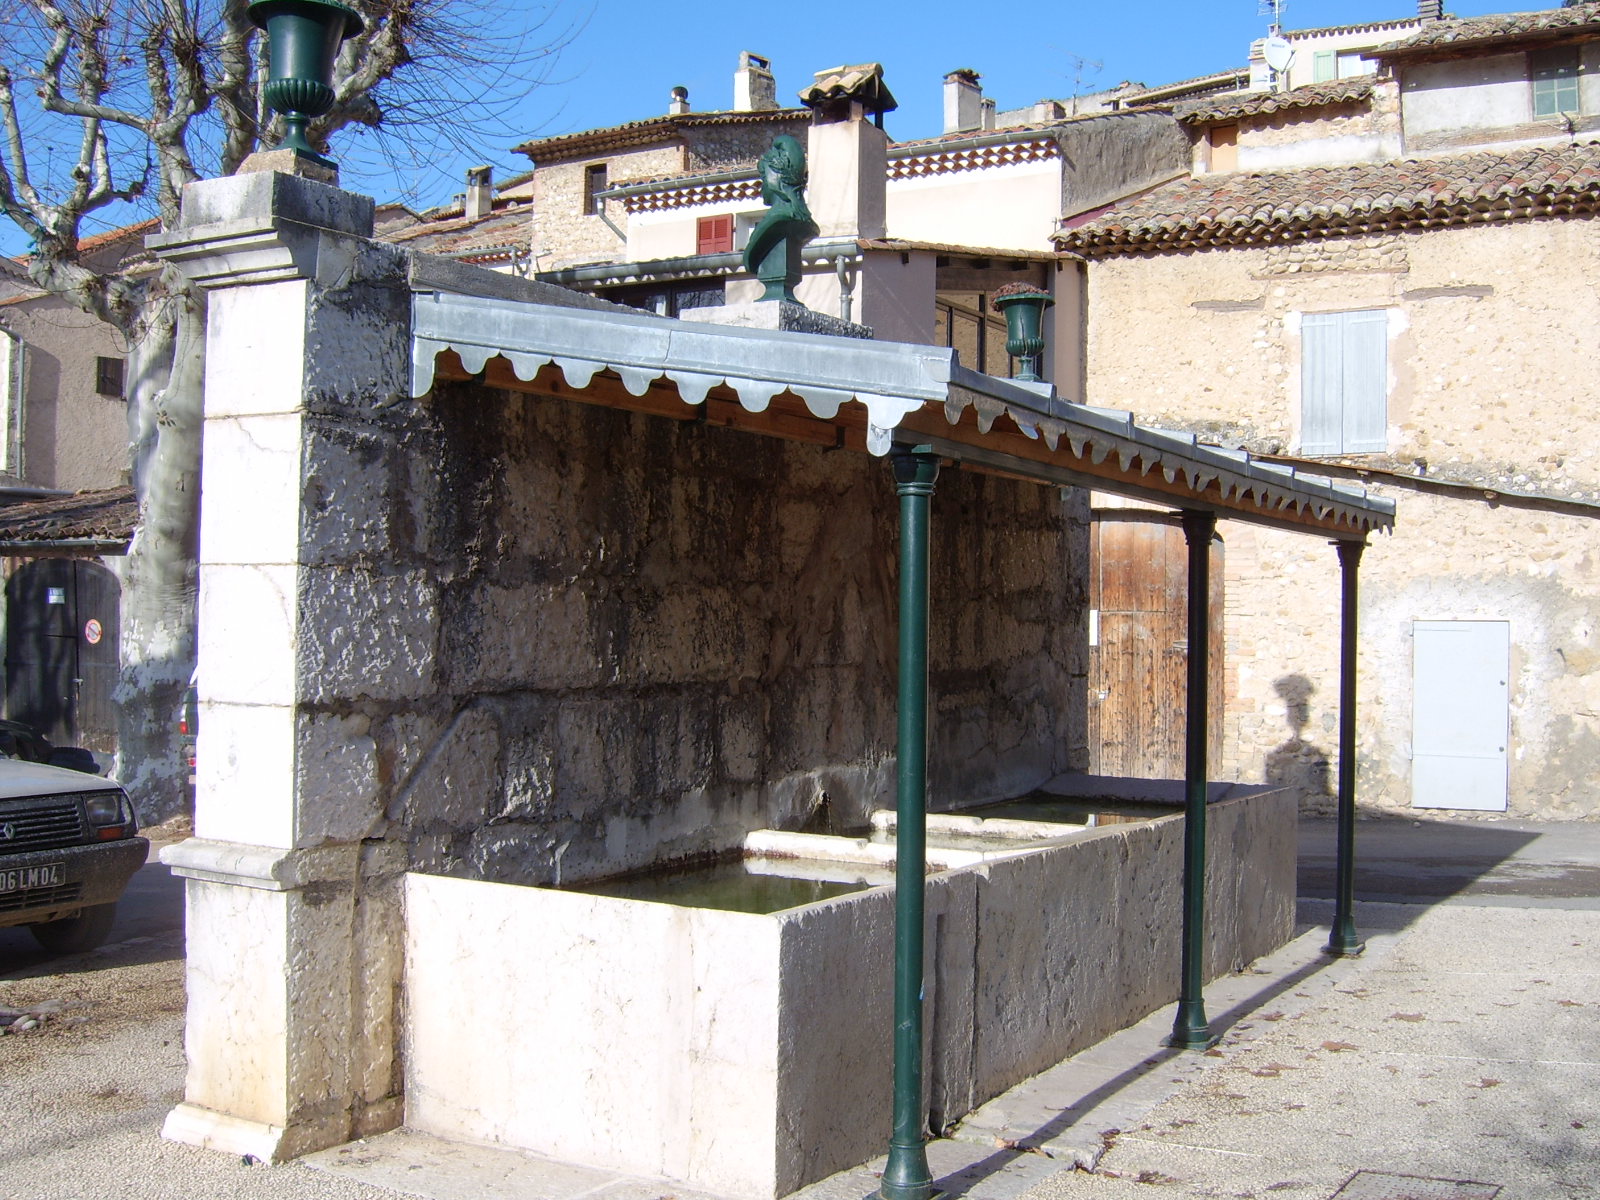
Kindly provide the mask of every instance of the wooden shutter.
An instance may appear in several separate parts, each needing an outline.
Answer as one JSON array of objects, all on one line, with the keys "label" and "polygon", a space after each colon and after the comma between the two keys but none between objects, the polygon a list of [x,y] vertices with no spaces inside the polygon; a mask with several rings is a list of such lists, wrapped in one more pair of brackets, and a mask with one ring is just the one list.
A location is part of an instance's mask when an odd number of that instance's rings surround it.
[{"label": "wooden shutter", "polygon": [[1338,78],[1337,52],[1332,50],[1315,52],[1313,58],[1313,82],[1323,82]]},{"label": "wooden shutter", "polygon": [[697,221],[697,253],[701,255],[728,252],[734,250],[734,218],[732,214],[703,217]]},{"label": "wooden shutter", "polygon": [[1387,318],[1386,310],[1360,310],[1349,312],[1306,314],[1302,319],[1301,453],[1309,454],[1381,452],[1386,448]]}]

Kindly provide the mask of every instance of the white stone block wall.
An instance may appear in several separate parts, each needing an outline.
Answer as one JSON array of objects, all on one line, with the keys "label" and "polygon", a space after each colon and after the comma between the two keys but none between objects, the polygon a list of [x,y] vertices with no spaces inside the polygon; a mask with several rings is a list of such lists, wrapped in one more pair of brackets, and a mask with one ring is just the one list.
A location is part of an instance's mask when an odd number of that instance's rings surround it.
[{"label": "white stone block wall", "polygon": [[[407,1125],[431,1132],[529,1149],[570,1161],[676,1180],[729,1196],[779,1196],[883,1152],[891,1129],[894,889],[878,888],[766,917],[412,874],[407,879]],[[924,1100],[931,1125],[943,1126],[1016,1083],[1176,998],[1180,975],[1182,817],[1111,827],[1038,852],[931,877],[927,886]],[[1293,932],[1295,807],[1292,796],[1280,793],[1225,799],[1209,808],[1205,977],[1214,978],[1280,946]]]}]

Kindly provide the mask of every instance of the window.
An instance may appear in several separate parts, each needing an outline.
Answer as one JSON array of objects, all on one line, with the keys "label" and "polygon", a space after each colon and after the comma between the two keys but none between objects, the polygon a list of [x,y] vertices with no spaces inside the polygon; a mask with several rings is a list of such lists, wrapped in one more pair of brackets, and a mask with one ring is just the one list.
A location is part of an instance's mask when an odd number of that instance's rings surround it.
[{"label": "window", "polygon": [[696,253],[701,255],[730,252],[734,249],[734,214],[700,217],[697,223],[697,246]]},{"label": "window", "polygon": [[1338,78],[1338,59],[1337,52],[1333,50],[1313,52],[1313,75],[1312,82],[1316,83],[1328,81]]},{"label": "window", "polygon": [[594,215],[603,212],[603,202],[598,195],[607,188],[607,166],[603,163],[585,167],[584,182],[583,213],[587,215]]},{"label": "window", "polygon": [[1553,117],[1580,111],[1578,79],[1579,73],[1578,51],[1576,47],[1562,47],[1529,53],[1530,78],[1532,83],[1533,113],[1535,118]]},{"label": "window", "polygon": [[100,356],[96,358],[97,368],[96,392],[100,395],[120,399],[124,398],[124,360],[119,358]]},{"label": "window", "polygon": [[1238,170],[1238,124],[1214,126],[1209,132],[1210,157],[1209,162],[1209,170],[1213,172],[1225,172]]},{"label": "window", "polygon": [[1306,314],[1301,319],[1302,360],[1301,383],[1301,452],[1305,454],[1334,454],[1380,452],[1386,450],[1387,340],[1388,314],[1384,309]]}]

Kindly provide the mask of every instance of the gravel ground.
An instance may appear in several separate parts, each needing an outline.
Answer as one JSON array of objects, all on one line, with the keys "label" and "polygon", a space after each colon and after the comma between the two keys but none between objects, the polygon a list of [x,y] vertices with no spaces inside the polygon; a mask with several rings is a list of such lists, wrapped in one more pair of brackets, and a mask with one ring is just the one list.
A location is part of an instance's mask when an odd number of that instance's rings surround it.
[{"label": "gravel ground", "polygon": [[293,1164],[276,1168],[246,1164],[233,1157],[164,1141],[158,1134],[166,1114],[181,1097],[184,1068],[182,1024],[184,1003],[182,934],[174,933],[155,938],[139,938],[86,955],[0,975],[0,1008],[46,1010],[38,1027],[0,1036],[0,1200],[387,1200],[402,1194]]}]

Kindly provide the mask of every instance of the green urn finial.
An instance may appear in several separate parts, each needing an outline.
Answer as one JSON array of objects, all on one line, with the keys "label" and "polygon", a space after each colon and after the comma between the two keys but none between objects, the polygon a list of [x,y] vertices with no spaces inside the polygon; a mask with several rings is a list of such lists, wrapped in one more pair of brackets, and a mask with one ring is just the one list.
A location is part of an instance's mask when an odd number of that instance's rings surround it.
[{"label": "green urn finial", "polygon": [[284,116],[287,132],[278,149],[289,149],[331,168],[337,164],[316,152],[305,135],[309,122],[331,110],[335,97],[332,85],[333,66],[341,42],[365,29],[359,14],[333,0],[258,0],[247,8],[251,22],[266,32],[269,45],[269,77],[261,92],[268,105]]},{"label": "green urn finial", "polygon": [[991,294],[990,305],[1004,315],[1007,326],[1006,350],[1009,355],[1017,359],[1020,370],[1014,377],[1018,381],[1039,382],[1038,365],[1045,343],[1042,328],[1042,317],[1045,309],[1055,303],[1048,291],[1040,286],[1019,282],[1003,286]]},{"label": "green urn finial", "polygon": [[753,273],[766,286],[761,300],[785,300],[798,304],[794,289],[801,277],[801,248],[819,233],[803,196],[807,181],[804,147],[793,135],[780,134],[759,161],[758,170],[762,185],[761,199],[770,209],[753,231],[743,255],[744,269]]}]

